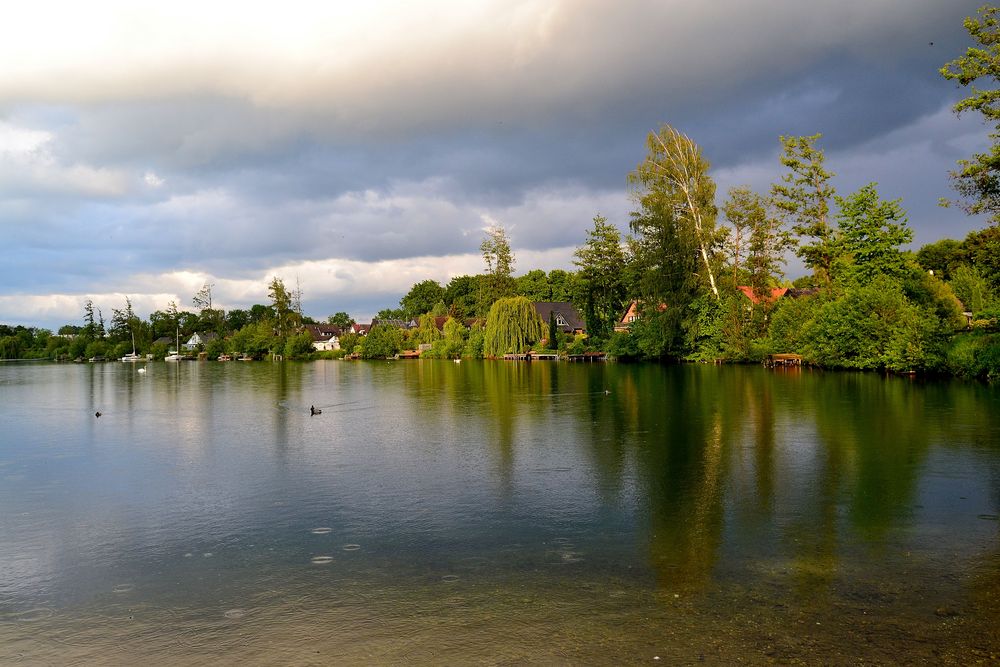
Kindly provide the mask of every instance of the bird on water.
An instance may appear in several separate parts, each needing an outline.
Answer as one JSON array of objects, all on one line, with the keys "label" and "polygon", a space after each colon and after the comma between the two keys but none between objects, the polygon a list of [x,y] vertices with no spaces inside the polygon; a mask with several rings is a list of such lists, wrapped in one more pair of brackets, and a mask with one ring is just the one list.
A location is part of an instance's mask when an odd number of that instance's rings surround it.
[{"label": "bird on water", "polygon": [[100,418],[102,415],[103,414],[99,411],[98,410],[95,414],[95,418]]},{"label": "bird on water", "polygon": [[311,416],[314,416],[322,413],[322,409],[316,409],[314,406],[310,406],[310,412]]}]

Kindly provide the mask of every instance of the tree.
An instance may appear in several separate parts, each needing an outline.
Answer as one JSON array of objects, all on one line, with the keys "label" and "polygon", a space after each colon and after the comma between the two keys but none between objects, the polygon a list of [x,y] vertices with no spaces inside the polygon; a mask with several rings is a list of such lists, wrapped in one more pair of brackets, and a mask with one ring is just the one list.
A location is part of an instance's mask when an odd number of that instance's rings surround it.
[{"label": "tree", "polygon": [[594,228],[588,231],[588,237],[584,245],[576,249],[574,263],[579,269],[578,273],[585,299],[584,307],[588,332],[595,338],[604,339],[609,336],[626,303],[627,290],[623,275],[625,259],[619,230],[602,216],[598,215],[593,218]]},{"label": "tree", "polygon": [[203,286],[192,298],[193,305],[202,310],[212,308],[212,289],[214,288],[214,284],[206,282]]},{"label": "tree", "polygon": [[481,251],[486,267],[486,279],[484,287],[484,292],[480,301],[480,312],[486,312],[497,299],[508,297],[514,293],[514,282],[512,275],[515,260],[504,228],[499,225],[494,225],[485,230],[485,237],[480,246]]},{"label": "tree", "polygon": [[906,214],[900,205],[900,199],[885,201],[880,198],[875,183],[869,183],[847,198],[835,198],[840,209],[838,216],[841,246],[853,259],[852,271],[866,283],[878,275],[901,277],[906,269],[905,258],[899,247],[912,240],[912,230],[908,228]]},{"label": "tree", "polygon": [[83,335],[86,340],[93,340],[104,336],[103,325],[103,320],[99,326],[94,313],[95,309],[91,299],[87,299],[84,304],[84,322]]},{"label": "tree", "polygon": [[[978,12],[978,17],[967,17],[964,21],[965,28],[976,44],[968,48],[965,55],[945,64],[939,71],[946,80],[956,81],[961,87],[970,87],[969,95],[954,105],[953,110],[958,116],[968,111],[978,112],[986,123],[995,129],[990,135],[991,145],[988,152],[975,153],[970,159],[958,161],[959,169],[950,173],[953,187],[965,201],[959,204],[969,214],[987,214],[990,222],[1000,222],[1000,136],[1000,91],[993,87],[977,88],[974,84],[982,80],[989,86],[995,86],[1000,74],[1000,9],[986,4]],[[944,201],[945,206],[953,202]]]},{"label": "tree", "polygon": [[970,262],[991,285],[994,290],[1000,291],[1000,225],[993,225],[984,229],[969,233],[962,243]]},{"label": "tree", "polygon": [[225,316],[225,326],[228,331],[232,332],[237,331],[251,323],[250,313],[243,309],[235,308],[229,310]]},{"label": "tree", "polygon": [[525,297],[534,302],[539,301],[551,301],[551,289],[549,284],[548,277],[544,271],[535,269],[515,279],[515,289],[516,295]]},{"label": "tree", "polygon": [[628,182],[638,189],[639,196],[656,195],[668,201],[675,221],[688,228],[701,261],[700,272],[707,283],[715,298],[719,297],[712,261],[712,256],[719,239],[716,230],[715,183],[708,174],[710,165],[704,158],[699,147],[689,138],[665,123],[658,132],[651,132],[647,138],[647,156],[628,177]]},{"label": "tree", "polygon": [[544,326],[531,301],[524,297],[501,298],[493,304],[487,317],[484,333],[484,355],[488,357],[499,357],[509,353],[522,353],[532,344],[541,339]]},{"label": "tree", "polygon": [[393,357],[402,349],[403,344],[404,332],[396,326],[385,324],[377,324],[371,328],[361,343],[362,348],[361,357],[365,359],[381,359]]},{"label": "tree", "polygon": [[953,278],[949,284],[966,309],[974,313],[979,313],[992,304],[993,297],[988,284],[975,267],[962,265],[955,270]]},{"label": "tree", "polygon": [[112,318],[110,324],[109,339],[114,342],[131,341],[134,334],[134,324],[138,319],[134,313],[129,296],[125,296],[125,305],[123,309],[112,309]]},{"label": "tree", "polygon": [[632,232],[627,245],[627,279],[640,305],[640,318],[632,325],[634,343],[646,357],[683,356],[689,351],[684,347],[684,321],[699,291],[700,281],[698,271],[701,260],[697,240],[690,225],[682,223],[670,200],[655,193],[647,193],[640,201],[640,210],[633,212],[630,227]]},{"label": "tree", "polygon": [[782,275],[781,266],[784,261],[783,254],[789,244],[789,238],[781,229],[781,221],[772,213],[771,202],[744,186],[729,189],[729,198],[723,207],[726,218],[733,226],[732,244],[734,281],[738,280],[741,254],[745,256],[749,284],[757,295],[765,295],[776,279]]},{"label": "tree", "polygon": [[462,275],[451,279],[445,289],[444,300],[449,313],[453,317],[461,319],[473,317],[476,313],[483,287],[482,286],[485,276],[478,275],[474,276]]},{"label": "tree", "polygon": [[418,326],[414,334],[418,344],[432,344],[437,340],[443,338],[443,333],[436,327],[436,319],[434,315],[427,313],[419,317]]},{"label": "tree", "polygon": [[782,178],[782,183],[772,185],[771,192],[774,203],[791,224],[791,230],[798,238],[797,254],[822,282],[829,283],[835,252],[835,239],[829,221],[829,203],[835,192],[829,181],[833,175],[824,168],[825,153],[814,145],[823,135],[816,134],[809,136],[780,136],[783,152],[780,158],[781,164],[790,170]]},{"label": "tree", "polygon": [[376,315],[376,319],[381,320],[401,320],[405,319],[405,314],[402,308],[382,308]]},{"label": "tree", "polygon": [[444,298],[445,291],[438,282],[431,280],[424,280],[413,285],[409,291],[400,301],[400,306],[403,313],[403,319],[413,319],[421,315],[432,311],[436,303]]},{"label": "tree", "polygon": [[928,271],[933,271],[935,275],[944,280],[950,280],[955,270],[961,265],[967,262],[966,252],[961,242],[953,239],[942,239],[938,241],[922,246],[917,252],[915,258],[920,267]]},{"label": "tree", "polygon": [[551,310],[549,316],[547,342],[547,348],[553,350],[558,350],[558,329],[554,310]]},{"label": "tree", "polygon": [[355,323],[354,319],[346,312],[341,311],[327,317],[327,322],[338,327],[342,330],[347,330]]},{"label": "tree", "polygon": [[275,327],[279,337],[283,337],[297,327],[300,321],[293,309],[293,299],[280,278],[274,277],[269,285],[268,295],[272,302],[271,306],[275,319]]},{"label": "tree", "polygon": [[555,302],[565,302],[572,301],[576,290],[576,284],[578,277],[577,272],[570,272],[560,269],[553,269],[548,273],[547,280],[549,287],[549,295],[547,300]]}]

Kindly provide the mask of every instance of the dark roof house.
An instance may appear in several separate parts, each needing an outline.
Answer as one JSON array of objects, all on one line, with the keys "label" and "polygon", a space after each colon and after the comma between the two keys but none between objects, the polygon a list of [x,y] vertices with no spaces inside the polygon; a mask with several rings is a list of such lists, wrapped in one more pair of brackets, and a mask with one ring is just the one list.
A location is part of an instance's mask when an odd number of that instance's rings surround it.
[{"label": "dark roof house", "polygon": [[547,324],[550,318],[550,314],[554,315],[556,327],[564,333],[579,334],[586,333],[586,325],[572,304],[568,302],[534,302],[533,306],[543,321]]}]

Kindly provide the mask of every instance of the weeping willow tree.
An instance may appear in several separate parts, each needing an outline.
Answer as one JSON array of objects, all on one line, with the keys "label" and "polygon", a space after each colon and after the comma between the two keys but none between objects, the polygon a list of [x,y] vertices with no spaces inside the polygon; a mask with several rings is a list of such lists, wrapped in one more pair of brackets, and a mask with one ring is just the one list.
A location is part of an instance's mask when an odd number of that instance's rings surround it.
[{"label": "weeping willow tree", "polygon": [[533,343],[542,338],[544,324],[534,308],[531,301],[524,297],[500,298],[491,307],[487,318],[484,333],[485,338],[483,352],[486,357],[498,357],[510,353],[521,353]]}]

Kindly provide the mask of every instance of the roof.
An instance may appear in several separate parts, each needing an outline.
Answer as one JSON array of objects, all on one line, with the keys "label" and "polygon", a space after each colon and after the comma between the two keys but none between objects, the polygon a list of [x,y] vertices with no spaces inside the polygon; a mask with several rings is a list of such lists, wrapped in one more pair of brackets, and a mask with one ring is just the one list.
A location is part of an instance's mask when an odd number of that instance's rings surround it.
[{"label": "roof", "polygon": [[307,332],[312,336],[313,340],[317,342],[322,341],[327,341],[334,337],[338,337],[342,334],[340,327],[330,324],[307,324],[303,326]]},{"label": "roof", "polygon": [[408,321],[399,319],[382,319],[374,318],[371,323],[372,328],[378,325],[384,325],[391,326],[402,329],[406,329],[409,328]]},{"label": "roof", "polygon": [[784,296],[789,290],[789,288],[771,288],[769,292],[759,296],[755,293],[753,288],[749,286],[738,286],[738,288],[752,303],[757,304],[762,302],[773,303]]},{"label": "roof", "polygon": [[536,311],[544,322],[548,323],[551,314],[556,314],[558,323],[558,316],[561,316],[565,324],[561,325],[557,324],[557,328],[562,331],[567,333],[571,333],[578,330],[585,331],[586,327],[585,323],[571,303],[567,302],[534,302],[533,305]]}]

